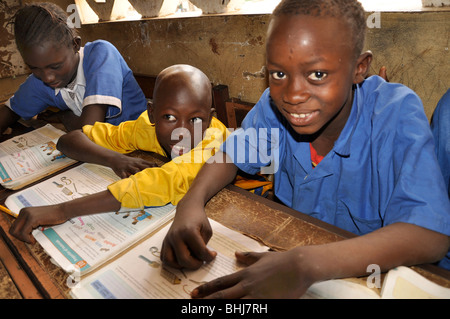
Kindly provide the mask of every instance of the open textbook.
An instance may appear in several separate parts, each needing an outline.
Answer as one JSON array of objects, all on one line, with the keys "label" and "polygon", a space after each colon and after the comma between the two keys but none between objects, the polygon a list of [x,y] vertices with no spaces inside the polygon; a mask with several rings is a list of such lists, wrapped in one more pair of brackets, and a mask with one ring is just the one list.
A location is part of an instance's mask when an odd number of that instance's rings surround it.
[{"label": "open textbook", "polygon": [[215,259],[196,270],[180,270],[161,265],[160,256],[161,245],[170,225],[167,225],[157,233],[137,245],[115,260],[94,272],[84,277],[72,287],[70,294],[75,298],[84,299],[178,299],[189,298],[192,290],[201,284],[235,272],[242,268],[242,265],[238,264],[234,255],[235,251],[254,251],[261,252],[269,249],[253,239],[226,227],[215,221],[210,219],[213,235],[208,244],[209,248],[217,252]]},{"label": "open textbook", "polygon": [[[88,273],[161,226],[167,223],[174,216],[175,208],[172,204],[161,207],[147,207],[141,210],[118,213],[114,212],[90,215],[74,218],[63,224],[43,229],[37,229],[33,231],[33,235],[43,248],[60,267],[67,272],[80,271],[81,275]],[[94,193],[105,190],[108,185],[120,179],[110,168],[93,164],[84,163],[49,179],[9,196],[4,203],[12,211],[18,214],[21,208],[31,206],[41,206],[60,203]]]},{"label": "open textbook", "polygon": [[[243,265],[238,264],[234,255],[234,251],[267,251],[268,247],[262,245],[257,241],[242,234],[226,227],[215,221],[210,219],[213,235],[208,244],[209,248],[217,252],[216,258],[211,263],[206,263],[197,270],[181,270],[168,267],[161,264],[159,255],[164,237],[168,230],[170,224],[166,226],[119,257],[92,273],[82,277],[72,277],[73,286],[70,292],[72,297],[82,299],[137,299],[141,298],[154,299],[179,299],[190,298],[190,294],[194,288],[213,279],[230,274],[242,269]],[[307,299],[378,299],[383,298],[390,299],[437,298],[450,299],[450,289],[435,284],[408,267],[398,267],[388,272],[383,282],[382,289],[373,288],[362,279],[352,278],[329,280],[313,284],[302,298]]]},{"label": "open textbook", "polygon": [[78,161],[68,158],[56,149],[57,139],[65,133],[49,124],[32,131],[12,138],[0,143],[0,184],[6,188],[15,190],[21,188],[77,162]]},{"label": "open textbook", "polygon": [[330,280],[313,284],[308,290],[303,298],[308,299],[404,299],[450,299],[450,289],[439,285],[429,280],[409,267],[401,266],[388,271],[384,279],[380,290],[373,288],[368,284],[362,280],[348,279],[338,279]]}]

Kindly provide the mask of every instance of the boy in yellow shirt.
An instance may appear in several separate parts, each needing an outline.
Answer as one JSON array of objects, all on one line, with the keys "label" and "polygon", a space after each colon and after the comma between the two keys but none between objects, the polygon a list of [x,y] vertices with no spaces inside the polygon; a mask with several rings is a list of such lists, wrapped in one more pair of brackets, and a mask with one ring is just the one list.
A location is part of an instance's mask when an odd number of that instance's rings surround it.
[{"label": "boy in yellow shirt", "polygon": [[[11,234],[25,242],[35,242],[30,232],[39,226],[60,224],[76,216],[131,209],[141,209],[147,206],[160,206],[170,203],[176,205],[186,192],[198,172],[207,159],[215,153],[228,135],[226,127],[218,120],[212,116],[211,84],[206,75],[198,69],[188,65],[174,65],[163,70],[158,76],[155,84],[153,101],[137,120],[124,122],[116,126],[101,122],[84,126],[82,130],[72,131],[59,139],[58,148],[67,156],[78,160],[111,167],[117,175],[123,179],[108,186],[107,190],[68,202],[44,207],[29,207],[22,209],[17,219],[10,229]],[[144,160],[124,155],[136,150],[150,151],[165,156],[169,156],[173,159],[159,168]]]}]

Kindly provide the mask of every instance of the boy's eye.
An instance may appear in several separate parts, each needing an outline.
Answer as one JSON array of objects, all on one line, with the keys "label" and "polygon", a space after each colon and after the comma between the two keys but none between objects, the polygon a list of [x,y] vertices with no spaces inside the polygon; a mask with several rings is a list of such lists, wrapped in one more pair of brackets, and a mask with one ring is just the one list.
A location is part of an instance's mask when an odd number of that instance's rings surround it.
[{"label": "boy's eye", "polygon": [[314,71],[316,72],[312,72],[308,77],[310,79],[314,81],[320,81],[326,78],[327,77],[327,73],[320,71]]},{"label": "boy's eye", "polygon": [[281,71],[275,71],[270,73],[272,77],[276,80],[280,80],[286,77],[285,73]]},{"label": "boy's eye", "polygon": [[203,118],[197,117],[193,118],[191,120],[193,124],[197,124],[202,123],[203,120],[201,119]]},{"label": "boy's eye", "polygon": [[59,64],[57,65],[52,65],[50,68],[54,70],[57,70],[61,68],[61,65]]},{"label": "boy's eye", "polygon": [[176,120],[175,116],[168,114],[164,115],[164,118],[169,121],[174,121]]}]

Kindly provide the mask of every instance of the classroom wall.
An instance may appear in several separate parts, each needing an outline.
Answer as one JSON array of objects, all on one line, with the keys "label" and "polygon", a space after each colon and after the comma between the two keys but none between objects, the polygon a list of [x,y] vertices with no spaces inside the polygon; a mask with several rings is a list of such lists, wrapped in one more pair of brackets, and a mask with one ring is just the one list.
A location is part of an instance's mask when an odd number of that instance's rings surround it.
[{"label": "classroom wall", "polygon": [[[178,63],[186,63],[194,65],[203,70],[215,84],[225,84],[229,86],[230,96],[240,98],[245,101],[256,102],[267,85],[267,80],[264,66],[265,58],[264,42],[269,15],[217,15],[189,18],[180,18],[148,19],[137,21],[121,21],[84,25],[79,30],[83,43],[101,38],[112,42],[119,50],[134,72],[155,75],[165,67]],[[376,15],[367,14],[369,26],[366,45],[374,54],[372,73],[376,74],[381,66],[386,65],[391,82],[401,82],[416,91],[423,100],[426,115],[430,118],[438,100],[450,86],[449,81],[450,66],[449,59],[450,11],[448,8],[435,11],[411,12],[382,12]],[[18,56],[14,48],[12,34],[3,30],[0,34],[0,57],[2,61],[0,68],[0,99],[13,93],[17,85],[23,80],[26,69],[17,62]],[[13,8],[21,1],[15,0],[3,0]],[[73,1],[67,0],[53,1],[66,7]],[[10,41],[5,50],[5,38]]]}]

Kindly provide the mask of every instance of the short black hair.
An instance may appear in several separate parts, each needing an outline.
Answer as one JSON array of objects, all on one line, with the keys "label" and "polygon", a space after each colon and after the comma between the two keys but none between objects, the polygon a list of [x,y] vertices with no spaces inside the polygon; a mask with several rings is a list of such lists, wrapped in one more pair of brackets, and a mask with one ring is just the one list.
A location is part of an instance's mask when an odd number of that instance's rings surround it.
[{"label": "short black hair", "polygon": [[73,39],[77,36],[77,32],[75,28],[70,28],[67,22],[68,15],[64,10],[55,4],[51,3],[34,3],[23,6],[16,14],[14,20],[14,25],[15,39],[18,50],[22,54],[25,47],[30,47],[48,41],[52,41],[58,44],[70,46],[73,42]]},{"label": "short black hair", "polygon": [[283,0],[274,10],[272,15],[275,17],[283,15],[304,15],[320,17],[331,17],[344,19],[348,24],[353,34],[352,34],[355,46],[355,56],[358,57],[362,52],[364,46],[366,27],[366,23],[365,12],[361,4],[356,0]]}]

